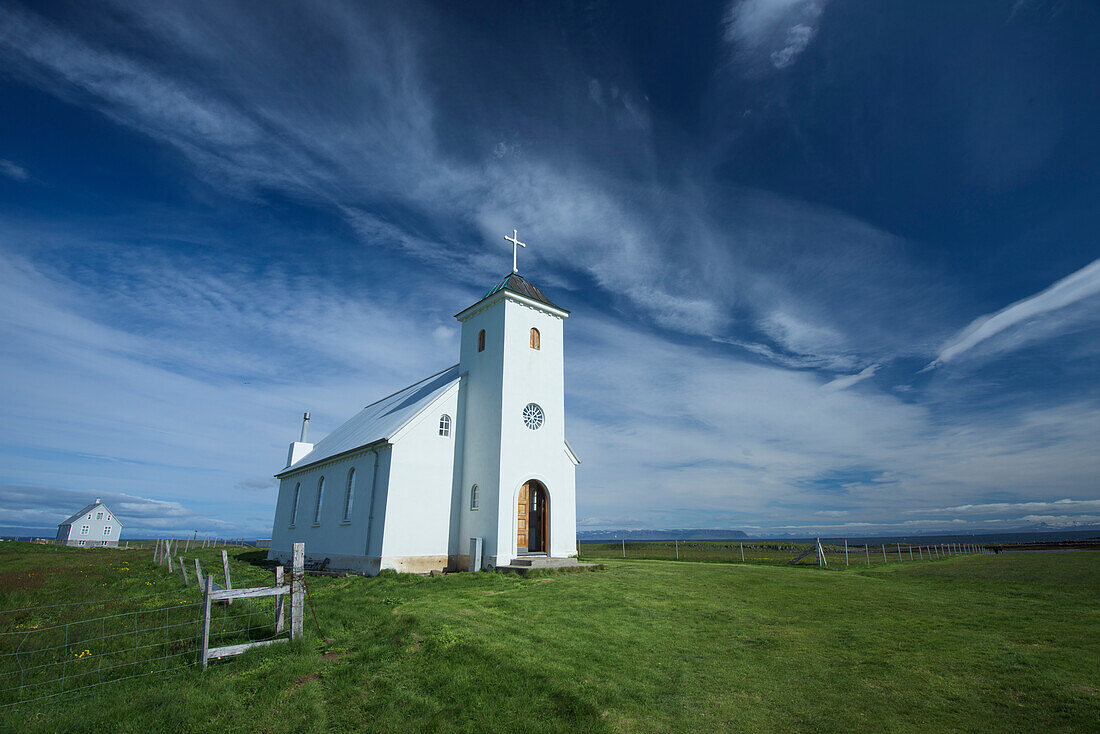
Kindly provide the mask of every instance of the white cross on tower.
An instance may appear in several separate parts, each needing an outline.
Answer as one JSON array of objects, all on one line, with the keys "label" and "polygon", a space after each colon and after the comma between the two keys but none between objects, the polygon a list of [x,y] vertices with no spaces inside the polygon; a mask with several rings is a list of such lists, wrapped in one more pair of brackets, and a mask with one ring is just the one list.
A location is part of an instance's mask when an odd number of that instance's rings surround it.
[{"label": "white cross on tower", "polygon": [[517,247],[526,247],[526,244],[518,241],[518,231],[514,229],[512,238],[505,236],[505,239],[513,244],[513,273],[518,273],[517,264]]}]

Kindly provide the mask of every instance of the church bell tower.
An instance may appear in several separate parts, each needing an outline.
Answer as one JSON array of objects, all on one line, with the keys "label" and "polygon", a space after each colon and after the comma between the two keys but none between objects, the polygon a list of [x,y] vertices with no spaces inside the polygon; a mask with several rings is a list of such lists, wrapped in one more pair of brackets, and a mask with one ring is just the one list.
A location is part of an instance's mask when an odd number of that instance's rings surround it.
[{"label": "church bell tower", "polygon": [[482,568],[505,566],[521,556],[567,557],[576,555],[575,498],[575,458],[565,444],[563,325],[570,313],[550,301],[539,289],[514,269],[473,305],[456,315],[461,325],[459,412],[461,416],[461,468],[455,472],[461,483],[461,503],[452,553],[466,559],[470,539],[483,540]]}]

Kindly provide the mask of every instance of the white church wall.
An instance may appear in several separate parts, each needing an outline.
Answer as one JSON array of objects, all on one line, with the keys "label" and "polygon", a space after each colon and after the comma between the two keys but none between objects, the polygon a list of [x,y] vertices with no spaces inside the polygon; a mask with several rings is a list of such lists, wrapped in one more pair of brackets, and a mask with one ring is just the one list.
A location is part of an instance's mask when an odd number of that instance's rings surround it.
[{"label": "white church wall", "polygon": [[[483,557],[488,562],[496,555],[496,529],[498,521],[498,503],[494,500],[500,493],[499,479],[501,412],[500,397],[502,389],[505,322],[504,309],[497,304],[468,315],[462,323],[460,355],[460,373],[464,373],[461,402],[464,407],[461,479],[463,502],[458,533],[452,535],[452,553],[461,561],[467,556],[470,537],[484,538]],[[480,506],[477,511],[470,511],[469,494],[474,483],[479,484]],[[478,352],[478,334],[483,328],[486,333],[485,350]]]},{"label": "white church wall", "polygon": [[[379,500],[379,495],[385,496],[389,469],[389,446],[380,445],[297,471],[281,478],[268,559],[290,562],[291,547],[294,542],[305,542],[308,561],[318,561],[329,558],[331,567],[378,572],[378,550],[382,545],[384,499]],[[344,510],[349,472],[355,469],[350,513],[345,521]],[[324,476],[324,488],[319,516],[315,519],[318,483]],[[295,487],[299,485],[298,508],[293,510]],[[375,512],[372,523],[371,512],[372,504]],[[376,548],[372,555],[368,543]]]},{"label": "white church wall", "polygon": [[[457,384],[448,390],[393,436],[392,462],[386,511],[381,567],[406,572],[424,572],[444,569],[448,564],[452,490],[456,440],[456,420],[459,388]],[[448,436],[440,436],[440,419],[445,414],[449,420]]]}]

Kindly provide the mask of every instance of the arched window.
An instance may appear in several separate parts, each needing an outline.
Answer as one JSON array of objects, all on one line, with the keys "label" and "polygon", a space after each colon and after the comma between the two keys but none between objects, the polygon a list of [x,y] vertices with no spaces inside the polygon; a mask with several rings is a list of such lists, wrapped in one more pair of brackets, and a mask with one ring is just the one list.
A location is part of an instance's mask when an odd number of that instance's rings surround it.
[{"label": "arched window", "polygon": [[344,522],[349,521],[352,505],[354,488],[355,468],[353,467],[349,470],[344,503],[343,516]]},{"label": "arched window", "polygon": [[479,509],[479,488],[478,484],[473,484],[471,489],[470,500],[470,511],[476,511]]},{"label": "arched window", "polygon": [[294,490],[290,521],[289,525],[294,526],[299,503],[300,491],[301,485],[299,481]]},{"label": "arched window", "polygon": [[484,351],[485,347],[485,329],[479,331],[478,338],[478,352]]},{"label": "arched window", "polygon": [[540,350],[540,334],[537,328],[530,328],[530,345],[531,349],[536,350]]},{"label": "arched window", "polygon": [[324,485],[324,477],[322,475],[318,482],[318,484],[314,517],[313,522],[314,525],[319,524],[323,497]]},{"label": "arched window", "polygon": [[445,414],[440,416],[439,425],[439,436],[444,437],[449,437],[451,428],[451,419],[449,415]]}]

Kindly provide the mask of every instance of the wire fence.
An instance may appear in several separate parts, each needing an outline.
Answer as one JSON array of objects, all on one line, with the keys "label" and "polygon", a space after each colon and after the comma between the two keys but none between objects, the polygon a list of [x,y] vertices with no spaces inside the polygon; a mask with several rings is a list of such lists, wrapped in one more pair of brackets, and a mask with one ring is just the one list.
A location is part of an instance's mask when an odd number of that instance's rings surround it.
[{"label": "wire fence", "polygon": [[[202,592],[193,587],[154,594],[105,600],[69,602],[0,611],[0,708],[84,694],[102,686],[144,676],[169,674],[198,664],[200,657],[202,626]],[[276,632],[275,598],[269,597],[235,599],[233,604],[218,602],[211,606],[209,638],[212,645],[222,646],[265,641],[288,636],[288,632]]]},{"label": "wire fence", "polygon": [[833,567],[869,566],[939,560],[949,557],[993,552],[983,545],[968,543],[911,544],[902,542],[886,543],[853,543],[843,540],[821,541],[823,563],[819,563],[817,544],[780,541],[625,541],[578,544],[579,556],[584,560],[599,560],[621,558],[647,560],[672,560],[725,563],[747,563],[777,565],[825,565]]}]

